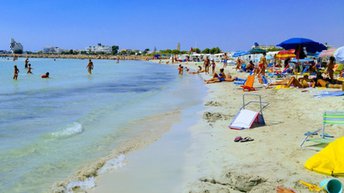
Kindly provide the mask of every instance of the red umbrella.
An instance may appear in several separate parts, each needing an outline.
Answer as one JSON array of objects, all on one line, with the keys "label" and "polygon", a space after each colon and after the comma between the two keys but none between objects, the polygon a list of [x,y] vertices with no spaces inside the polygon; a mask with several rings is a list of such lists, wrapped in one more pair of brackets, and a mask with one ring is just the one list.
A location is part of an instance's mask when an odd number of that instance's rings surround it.
[{"label": "red umbrella", "polygon": [[280,59],[294,58],[296,57],[295,52],[295,50],[293,49],[289,49],[291,50],[282,50],[277,53],[276,57]]}]

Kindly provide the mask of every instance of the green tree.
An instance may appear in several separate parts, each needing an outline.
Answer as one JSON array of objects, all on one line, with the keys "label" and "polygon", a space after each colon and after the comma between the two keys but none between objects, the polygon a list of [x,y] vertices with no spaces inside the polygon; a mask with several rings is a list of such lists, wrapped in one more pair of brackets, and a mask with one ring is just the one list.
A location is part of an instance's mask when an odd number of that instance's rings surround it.
[{"label": "green tree", "polygon": [[209,54],[210,53],[210,49],[209,48],[205,48],[202,52],[204,54]]},{"label": "green tree", "polygon": [[210,52],[212,54],[216,54],[221,53],[221,51],[219,47],[215,47],[211,49]]},{"label": "green tree", "polygon": [[176,49],[174,51],[173,49],[171,53],[174,54],[180,54],[180,51]]},{"label": "green tree", "polygon": [[118,54],[119,46],[115,45],[113,45],[112,48],[112,53],[110,54],[114,55]]},{"label": "green tree", "polygon": [[200,53],[201,53],[201,50],[198,48],[192,48],[193,52]]}]

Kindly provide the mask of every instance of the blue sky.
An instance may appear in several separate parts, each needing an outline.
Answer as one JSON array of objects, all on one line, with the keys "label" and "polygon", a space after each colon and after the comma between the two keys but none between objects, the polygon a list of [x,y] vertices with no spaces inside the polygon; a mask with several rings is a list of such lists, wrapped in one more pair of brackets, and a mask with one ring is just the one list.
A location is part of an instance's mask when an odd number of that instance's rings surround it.
[{"label": "blue sky", "polygon": [[181,42],[181,48],[187,50],[191,47],[197,47],[202,48],[218,46],[223,50],[247,50],[255,42],[262,44],[277,44],[291,37],[303,37],[312,39],[323,43],[327,42],[331,45],[338,47],[344,45],[344,16],[343,12],[344,0],[206,0],[99,0],[0,0],[0,11],[1,15],[0,30],[0,49],[8,49],[11,36],[23,44],[25,50],[39,50],[48,46],[56,46],[67,49],[81,49],[99,42],[108,45],[118,45],[122,48],[144,49],[157,47],[157,49],[176,48],[177,43]]}]

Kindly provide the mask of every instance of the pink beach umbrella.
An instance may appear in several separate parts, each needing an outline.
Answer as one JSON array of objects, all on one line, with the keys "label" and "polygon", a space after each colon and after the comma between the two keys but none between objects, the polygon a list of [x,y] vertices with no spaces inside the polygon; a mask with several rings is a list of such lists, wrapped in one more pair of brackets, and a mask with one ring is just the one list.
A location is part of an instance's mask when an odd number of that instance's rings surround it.
[{"label": "pink beach umbrella", "polygon": [[323,50],[320,54],[319,57],[326,57],[333,56],[333,55],[336,50],[336,48],[331,48],[327,50]]}]

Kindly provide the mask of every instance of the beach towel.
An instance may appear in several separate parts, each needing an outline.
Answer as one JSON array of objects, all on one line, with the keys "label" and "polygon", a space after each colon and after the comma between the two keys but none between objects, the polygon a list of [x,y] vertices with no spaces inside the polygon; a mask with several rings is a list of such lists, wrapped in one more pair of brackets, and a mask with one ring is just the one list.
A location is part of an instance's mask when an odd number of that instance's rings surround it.
[{"label": "beach towel", "polygon": [[314,97],[319,98],[325,97],[336,96],[342,96],[344,95],[344,91],[322,91],[316,94],[314,94]]}]

